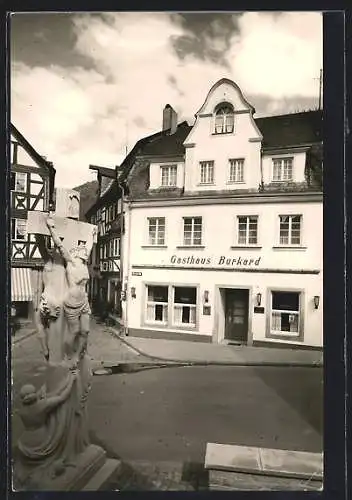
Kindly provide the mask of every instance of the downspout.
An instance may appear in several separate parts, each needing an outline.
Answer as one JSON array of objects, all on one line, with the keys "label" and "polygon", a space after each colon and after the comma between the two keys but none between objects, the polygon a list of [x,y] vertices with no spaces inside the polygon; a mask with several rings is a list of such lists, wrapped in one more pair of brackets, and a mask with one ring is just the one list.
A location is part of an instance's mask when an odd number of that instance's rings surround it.
[{"label": "downspout", "polygon": [[264,187],[263,170],[263,150],[261,146],[260,151],[260,175],[261,181],[259,187],[259,192],[263,192],[264,191]]},{"label": "downspout", "polygon": [[[116,178],[117,183],[120,188],[122,193],[121,200],[121,209],[120,246],[120,272],[119,274],[121,286],[121,295],[124,292],[125,297],[124,298],[125,306],[122,310],[122,318],[123,328],[124,334],[128,334],[128,323],[127,290],[127,282],[125,286],[124,280],[126,275],[128,278],[129,268],[129,252],[130,244],[129,246],[130,236],[130,219],[128,222],[128,229],[127,233],[128,239],[128,245],[126,245],[125,238],[126,231],[125,230],[125,212],[126,198],[125,185],[121,183],[118,177],[118,172]],[[124,272],[125,264],[125,251],[127,247],[126,258],[126,272]],[[128,211],[130,211],[130,201],[128,207]]]},{"label": "downspout", "polygon": [[55,178],[56,172],[53,166],[53,162],[47,162],[48,167],[49,171],[49,205],[50,209],[54,210],[54,198],[55,182]]},{"label": "downspout", "polygon": [[126,263],[126,268],[124,289],[126,294],[125,299],[126,304],[125,313],[124,331],[128,336],[128,292],[127,294],[128,286],[128,279],[130,272],[130,253],[131,231],[131,201],[128,201],[127,205],[127,209],[126,213],[128,213],[128,234],[127,232],[128,238],[127,246]]}]

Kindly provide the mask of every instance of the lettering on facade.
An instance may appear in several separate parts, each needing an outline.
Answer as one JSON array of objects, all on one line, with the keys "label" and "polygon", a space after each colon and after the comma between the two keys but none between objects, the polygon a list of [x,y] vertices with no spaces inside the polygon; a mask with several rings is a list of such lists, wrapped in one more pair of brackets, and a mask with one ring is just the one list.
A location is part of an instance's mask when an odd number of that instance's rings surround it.
[{"label": "lettering on facade", "polygon": [[223,266],[234,267],[245,266],[249,267],[254,266],[260,265],[261,257],[254,258],[242,257],[243,256],[235,257],[219,256],[214,258],[212,257],[196,257],[193,255],[183,257],[179,257],[176,255],[172,255],[170,261],[171,259],[171,264],[184,265],[200,265],[212,267],[213,266]]}]

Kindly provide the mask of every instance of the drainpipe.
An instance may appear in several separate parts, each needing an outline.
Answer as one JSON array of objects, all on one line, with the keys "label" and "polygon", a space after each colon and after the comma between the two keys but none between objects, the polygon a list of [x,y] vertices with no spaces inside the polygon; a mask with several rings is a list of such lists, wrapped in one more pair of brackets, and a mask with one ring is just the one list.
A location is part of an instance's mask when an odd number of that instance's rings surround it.
[{"label": "drainpipe", "polygon": [[128,212],[128,229],[127,233],[128,239],[127,244],[124,248],[126,251],[127,249],[125,262],[126,262],[125,282],[124,287],[126,295],[125,298],[126,305],[125,310],[124,333],[128,335],[128,292],[127,294],[128,286],[128,278],[130,274],[130,253],[131,231],[131,203],[129,200],[126,206],[127,206],[126,215]]},{"label": "drainpipe", "polygon": [[[125,237],[126,231],[122,231],[126,228],[124,227],[125,219],[125,204],[128,208],[128,214],[130,217],[130,202],[126,203],[126,195],[125,186],[119,182],[118,173],[117,171],[116,179],[117,183],[120,188],[122,192],[121,201],[121,218],[120,241],[120,272],[119,274],[121,286],[121,292],[125,291],[125,305],[124,312],[122,308],[122,316],[123,328],[124,334],[128,334],[128,319],[127,296],[128,298],[127,289],[127,284],[125,288],[124,280],[126,275],[128,279],[129,269],[129,261],[130,239],[130,218],[128,224],[128,229],[127,233],[128,239],[128,243],[126,246]],[[126,252],[126,267],[125,265],[125,250]],[[124,273],[124,266],[126,269]]]},{"label": "drainpipe", "polygon": [[261,182],[259,187],[259,191],[262,192],[264,191],[264,187],[263,170],[263,151],[261,147],[260,152],[260,170]]}]

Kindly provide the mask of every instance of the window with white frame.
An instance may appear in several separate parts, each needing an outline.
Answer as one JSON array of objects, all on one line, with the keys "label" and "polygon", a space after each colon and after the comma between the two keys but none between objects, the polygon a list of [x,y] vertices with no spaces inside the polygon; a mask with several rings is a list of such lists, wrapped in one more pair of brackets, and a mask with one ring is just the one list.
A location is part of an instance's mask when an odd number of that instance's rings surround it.
[{"label": "window with white frame", "polygon": [[186,217],[182,220],[184,220],[184,245],[189,246],[202,245],[202,217]]},{"label": "window with white frame", "polygon": [[280,245],[301,245],[301,219],[302,219],[301,215],[279,215],[280,223],[280,240],[279,238]]},{"label": "window with white frame", "polygon": [[230,159],[229,162],[229,171],[228,182],[231,183],[240,183],[244,182],[244,159]]},{"label": "window with white frame", "polygon": [[273,158],[273,180],[278,182],[283,181],[289,181],[293,180],[293,157],[288,157],[284,158]]},{"label": "window with white frame", "polygon": [[112,257],[114,254],[114,242],[112,238],[109,242],[109,252],[108,257]]},{"label": "window with white frame", "polygon": [[13,190],[19,192],[27,192],[27,173],[21,172],[12,172],[11,175],[11,190]]},{"label": "window with white frame", "polygon": [[177,185],[177,165],[166,165],[160,167],[161,169],[161,186],[166,187],[173,187]]},{"label": "window with white frame", "polygon": [[297,292],[272,291],[271,304],[271,322],[270,333],[276,335],[287,335],[298,336],[300,331],[300,294]]},{"label": "window with white frame", "polygon": [[197,296],[197,289],[194,287],[183,287],[175,286],[174,289],[173,312],[173,324],[176,326],[181,326],[186,325],[190,327],[196,327],[196,318]]},{"label": "window with white frame", "polygon": [[232,133],[234,130],[234,111],[232,105],[225,103],[218,106],[215,112],[215,134],[221,134]]},{"label": "window with white frame", "polygon": [[154,246],[161,245],[165,245],[165,217],[152,217],[148,219],[148,244]]},{"label": "window with white frame", "polygon": [[27,223],[26,219],[12,219],[11,224],[12,224],[11,231],[11,236],[13,240],[26,240],[27,238]]},{"label": "window with white frame", "polygon": [[201,161],[200,164],[200,183],[203,184],[213,184],[214,182],[214,161]]},{"label": "window with white frame", "polygon": [[147,285],[147,293],[146,316],[146,322],[152,323],[167,324],[168,318],[168,286],[159,286]]},{"label": "window with white frame", "polygon": [[120,239],[118,238],[114,238],[113,243],[113,253],[112,255],[116,257],[119,256],[120,256]]},{"label": "window with white frame", "polygon": [[258,216],[238,216],[237,220],[238,224],[238,245],[256,245],[258,240]]}]

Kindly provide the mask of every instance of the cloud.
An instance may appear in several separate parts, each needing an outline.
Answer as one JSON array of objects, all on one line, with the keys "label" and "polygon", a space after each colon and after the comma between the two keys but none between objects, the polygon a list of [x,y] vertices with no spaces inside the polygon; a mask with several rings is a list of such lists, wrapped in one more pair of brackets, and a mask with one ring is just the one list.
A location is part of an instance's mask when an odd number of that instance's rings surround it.
[{"label": "cloud", "polygon": [[[12,66],[12,121],[39,152],[54,162],[57,170],[57,185],[72,187],[92,178],[88,164],[112,166],[120,163],[124,156],[127,141],[130,150],[139,138],[160,130],[164,104],[169,103],[177,110],[180,119],[193,120],[194,114],[201,105],[212,84],[222,77],[229,77],[237,82],[250,102],[252,97],[259,113],[292,111],[292,102],[298,107],[300,102],[306,103],[318,98],[318,84],[316,80],[322,63],[322,20],[319,14],[302,13],[272,14],[246,13],[234,16],[213,14],[207,24],[201,16],[136,12],[132,13],[104,13],[98,16],[69,14],[75,42],[71,52],[89,62],[89,67],[62,65],[62,56],[59,65],[54,61],[45,67],[33,66],[14,60]],[[196,39],[205,46],[200,53],[200,44],[191,44]],[[187,48],[181,54],[179,49],[186,41]],[[221,53],[221,57],[213,57],[217,53]]]}]

